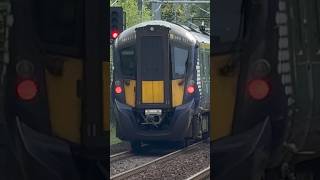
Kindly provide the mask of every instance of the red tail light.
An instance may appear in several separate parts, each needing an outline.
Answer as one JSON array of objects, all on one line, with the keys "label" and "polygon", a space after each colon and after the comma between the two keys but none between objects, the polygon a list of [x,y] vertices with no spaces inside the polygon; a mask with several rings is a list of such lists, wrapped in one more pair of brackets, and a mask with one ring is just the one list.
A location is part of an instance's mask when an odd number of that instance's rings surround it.
[{"label": "red tail light", "polygon": [[194,93],[195,89],[194,85],[189,85],[187,88],[187,92],[190,94]]},{"label": "red tail light", "polygon": [[38,92],[37,84],[34,81],[30,80],[24,80],[19,83],[16,88],[17,92],[18,95],[20,99],[25,100],[30,100],[34,99]]},{"label": "red tail light", "polygon": [[116,39],[117,38],[119,34],[118,31],[114,31],[116,30],[112,31],[111,35],[113,39]]},{"label": "red tail light", "polygon": [[253,99],[257,100],[261,100],[265,98],[266,98],[270,91],[270,87],[268,83],[266,81],[262,80],[253,80],[249,83],[248,88],[249,94]]},{"label": "red tail light", "polygon": [[122,93],[122,90],[121,86],[116,86],[115,89],[116,94],[118,94]]}]

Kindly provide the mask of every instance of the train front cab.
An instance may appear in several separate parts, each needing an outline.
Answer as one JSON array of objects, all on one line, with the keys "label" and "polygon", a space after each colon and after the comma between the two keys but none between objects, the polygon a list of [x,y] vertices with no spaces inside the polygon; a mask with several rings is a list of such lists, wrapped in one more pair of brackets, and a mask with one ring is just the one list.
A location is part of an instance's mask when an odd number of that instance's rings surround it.
[{"label": "train front cab", "polygon": [[[8,68],[8,84],[6,104],[7,120],[10,131],[10,140],[15,157],[10,162],[20,164],[13,170],[18,171],[9,176],[17,176],[12,179],[75,179],[86,178],[90,176],[99,178],[104,177],[94,169],[96,162],[104,159],[108,143],[108,131],[109,127],[107,107],[109,90],[109,71],[106,53],[107,46],[106,39],[106,4],[99,1],[71,1],[29,0],[27,1],[12,1],[13,25],[10,30],[10,62]],[[75,13],[67,13],[64,8]]]},{"label": "train front cab", "polygon": [[[286,179],[319,179],[319,136],[317,132],[319,128],[319,107],[318,84],[319,73],[317,65],[319,48],[318,34],[319,22],[319,5],[313,1],[264,1],[254,2],[237,0],[232,2],[236,11],[230,11],[229,1],[216,1],[214,13],[216,34],[213,52],[211,58],[212,80],[211,87],[212,117],[211,132],[213,164],[216,168],[213,172],[214,178],[218,180],[239,179],[256,180],[265,179],[269,180]],[[232,40],[231,46],[228,46],[227,40]],[[245,21],[240,20],[245,17]],[[240,30],[245,27],[245,31]]]},{"label": "train front cab", "polygon": [[[195,101],[194,94],[199,93],[196,88],[195,59],[194,60],[195,49],[194,51],[195,42],[174,32],[169,34],[170,29],[164,26],[154,25],[149,25],[136,29],[136,40],[132,45],[131,53],[126,50],[130,49],[120,44],[127,45],[130,43],[122,43],[123,39],[130,39],[129,37],[121,36],[117,39],[114,57],[116,58],[114,63],[124,62],[128,66],[136,61],[137,65],[133,64],[132,67],[137,69],[132,72],[132,79],[125,78],[125,74],[129,72],[125,68],[124,64],[114,64],[119,68],[115,68],[114,85],[113,91],[115,92],[115,114],[117,122],[117,135],[120,139],[133,142],[138,141],[182,141],[187,137],[191,137],[191,120],[193,116],[195,107]],[[152,109],[159,109],[159,112],[152,113],[148,116]],[[131,58],[127,59],[123,54],[132,54]],[[118,87],[124,90],[118,94],[116,93]],[[176,62],[175,58],[181,58]],[[147,119],[154,117],[158,119]]]}]

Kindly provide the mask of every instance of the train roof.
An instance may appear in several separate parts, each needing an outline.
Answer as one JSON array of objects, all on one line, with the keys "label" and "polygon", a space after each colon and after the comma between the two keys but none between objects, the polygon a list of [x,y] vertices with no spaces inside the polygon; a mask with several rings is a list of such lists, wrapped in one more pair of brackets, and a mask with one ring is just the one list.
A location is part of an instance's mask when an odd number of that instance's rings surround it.
[{"label": "train roof", "polygon": [[198,42],[199,43],[205,43],[209,44],[210,42],[210,38],[208,35],[201,33],[190,30],[192,29],[187,29],[182,26],[172,23],[166,21],[156,20],[151,20],[153,21],[148,21],[137,24],[127,29],[121,33],[117,39],[119,39],[134,35],[135,33],[135,29],[137,28],[144,27],[150,25],[158,25],[170,28],[170,33],[178,34],[183,36],[189,40],[194,43]]},{"label": "train roof", "polygon": [[203,43],[210,44],[210,36],[200,33],[196,32],[191,32],[192,35],[195,36],[198,42]]}]

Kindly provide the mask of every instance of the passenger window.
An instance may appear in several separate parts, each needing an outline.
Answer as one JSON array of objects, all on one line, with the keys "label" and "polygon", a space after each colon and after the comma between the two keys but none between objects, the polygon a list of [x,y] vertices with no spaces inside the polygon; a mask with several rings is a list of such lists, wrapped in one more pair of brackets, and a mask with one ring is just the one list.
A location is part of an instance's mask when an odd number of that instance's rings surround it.
[{"label": "passenger window", "polygon": [[172,71],[173,79],[177,79],[182,77],[185,75],[187,64],[186,65],[188,58],[188,50],[186,49],[181,48],[177,47],[173,47],[171,52],[172,62]]},{"label": "passenger window", "polygon": [[131,79],[135,79],[136,77],[136,60],[135,51],[133,47],[129,47],[131,48],[126,48],[120,51],[120,64],[123,76]]}]

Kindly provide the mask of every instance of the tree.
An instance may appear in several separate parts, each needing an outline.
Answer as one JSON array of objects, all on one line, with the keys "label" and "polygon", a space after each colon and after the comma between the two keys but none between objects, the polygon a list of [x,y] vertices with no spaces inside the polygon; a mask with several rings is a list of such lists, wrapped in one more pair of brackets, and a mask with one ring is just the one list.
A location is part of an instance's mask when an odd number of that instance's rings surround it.
[{"label": "tree", "polygon": [[[142,12],[142,16],[141,13],[138,9],[137,2],[136,0],[118,0],[118,2],[113,6],[121,6],[126,14],[126,28],[128,28],[134,25],[144,21],[151,20],[151,11],[149,7],[147,6],[143,6]],[[114,1],[115,0],[110,0],[110,4],[112,4]]]},{"label": "tree", "polygon": [[182,4],[164,3],[161,8],[161,16],[162,20],[171,22],[180,23],[185,23],[187,20],[186,12],[183,4]]},{"label": "tree", "polygon": [[198,25],[201,25],[201,21],[192,19],[195,18],[200,18],[198,17],[206,18],[206,25],[209,25],[209,19],[210,15],[204,11],[210,11],[210,6],[207,4],[193,4],[195,5],[189,4],[181,4],[167,3],[163,3],[161,7],[161,16],[162,20],[168,21],[171,22],[175,22],[175,23],[188,25],[188,21],[192,22]]}]

